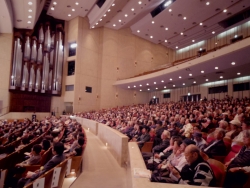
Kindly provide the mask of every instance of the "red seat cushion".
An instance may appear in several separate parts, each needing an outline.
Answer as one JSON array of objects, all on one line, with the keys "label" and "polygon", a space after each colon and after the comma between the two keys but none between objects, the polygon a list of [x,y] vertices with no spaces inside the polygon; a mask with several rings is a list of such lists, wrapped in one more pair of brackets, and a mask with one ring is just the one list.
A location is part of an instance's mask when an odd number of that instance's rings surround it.
[{"label": "red seat cushion", "polygon": [[216,179],[216,185],[218,186],[222,186],[221,183],[223,182],[220,182],[224,180],[222,180],[223,178],[223,174],[226,172],[224,172],[219,168],[216,166],[212,164],[209,164],[213,171]]},{"label": "red seat cushion", "polygon": [[232,151],[230,151],[228,155],[226,157],[224,161],[224,163],[230,162],[229,161],[233,158],[234,158],[237,153],[236,153]]},{"label": "red seat cushion", "polygon": [[231,151],[234,151],[232,152],[237,153],[241,150],[242,146],[238,145],[233,145],[231,149]]}]

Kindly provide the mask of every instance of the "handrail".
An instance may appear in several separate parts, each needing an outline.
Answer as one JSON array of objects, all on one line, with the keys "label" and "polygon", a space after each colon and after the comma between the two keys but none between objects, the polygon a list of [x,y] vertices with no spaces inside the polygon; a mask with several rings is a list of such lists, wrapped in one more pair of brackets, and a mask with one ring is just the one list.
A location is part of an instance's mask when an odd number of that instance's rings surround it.
[{"label": "handrail", "polygon": [[[6,115],[8,112],[9,114],[9,106],[5,107],[4,107],[0,109],[0,117]],[[2,112],[4,108],[5,109],[7,110],[4,112]]]}]

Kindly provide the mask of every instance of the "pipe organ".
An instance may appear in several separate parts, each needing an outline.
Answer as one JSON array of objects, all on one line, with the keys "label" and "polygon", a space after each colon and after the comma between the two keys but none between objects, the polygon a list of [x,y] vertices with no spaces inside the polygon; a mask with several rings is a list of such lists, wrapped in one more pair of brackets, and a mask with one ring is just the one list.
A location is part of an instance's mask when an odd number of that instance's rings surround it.
[{"label": "pipe organ", "polygon": [[64,35],[63,26],[60,24],[56,25],[55,29],[51,31],[52,30],[49,23],[41,24],[37,32],[33,34],[29,34],[34,31],[27,32],[24,34],[18,32],[14,32],[13,58],[12,65],[12,70],[10,80],[10,91],[18,90],[30,92],[51,94],[56,95],[61,95],[62,79],[62,74],[64,51]]}]

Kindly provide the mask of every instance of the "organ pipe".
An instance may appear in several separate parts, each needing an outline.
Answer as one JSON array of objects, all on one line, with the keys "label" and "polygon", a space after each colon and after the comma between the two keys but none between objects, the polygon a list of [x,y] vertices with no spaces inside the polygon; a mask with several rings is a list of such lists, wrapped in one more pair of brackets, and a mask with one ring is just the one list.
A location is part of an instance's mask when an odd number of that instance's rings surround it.
[{"label": "organ pipe", "polygon": [[37,43],[35,39],[31,42],[33,43],[31,50],[31,60],[30,58],[31,62],[36,62],[37,58]]},{"label": "organ pipe", "polygon": [[39,46],[37,58],[37,62],[38,64],[42,63],[42,44],[39,44]]},{"label": "organ pipe", "polygon": [[24,61],[29,61],[30,59],[31,50],[30,45],[30,37],[28,36],[27,35],[26,39],[24,53]]}]

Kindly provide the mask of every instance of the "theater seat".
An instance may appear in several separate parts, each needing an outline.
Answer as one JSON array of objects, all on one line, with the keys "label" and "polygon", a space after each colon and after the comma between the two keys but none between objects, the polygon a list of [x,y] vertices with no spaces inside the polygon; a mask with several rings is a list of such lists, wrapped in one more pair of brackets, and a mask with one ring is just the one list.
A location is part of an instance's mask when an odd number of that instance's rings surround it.
[{"label": "theater seat", "polygon": [[230,152],[228,154],[225,158],[224,160],[224,164],[230,161],[231,161],[231,159],[235,157],[235,155],[239,152],[242,147],[243,146],[237,145],[233,145]]},{"label": "theater seat", "polygon": [[224,164],[221,163],[221,162],[214,159],[208,159],[207,161],[212,169],[214,173],[216,180],[216,187],[223,187],[225,176],[225,169],[226,169]]},{"label": "theater seat", "polygon": [[141,147],[141,152],[151,152],[152,151],[153,143],[154,142],[145,142],[142,148]]}]

